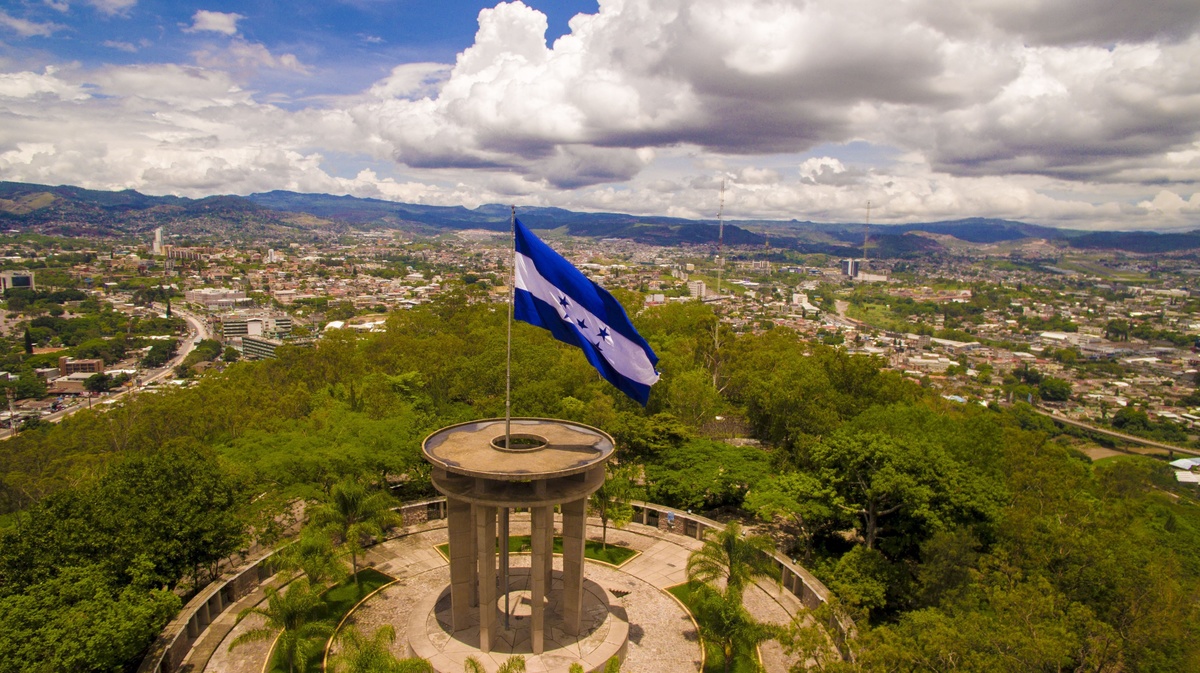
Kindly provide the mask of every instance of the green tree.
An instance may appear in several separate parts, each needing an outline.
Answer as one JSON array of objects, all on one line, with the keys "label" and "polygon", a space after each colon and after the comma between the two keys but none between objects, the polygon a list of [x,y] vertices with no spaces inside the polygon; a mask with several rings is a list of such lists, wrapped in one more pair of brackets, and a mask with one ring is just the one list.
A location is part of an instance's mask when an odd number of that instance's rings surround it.
[{"label": "green tree", "polygon": [[295,540],[275,553],[271,559],[273,567],[287,572],[303,574],[312,586],[324,586],[338,582],[347,575],[345,565],[336,552],[328,531],[314,526],[306,526]]},{"label": "green tree", "polygon": [[723,659],[723,670],[727,673],[731,670],[738,652],[753,653],[758,644],[779,635],[780,630],[754,620],[742,603],[742,595],[734,591],[718,591],[702,585],[696,605],[696,619],[702,639],[712,644],[721,652]]},{"label": "green tree", "polygon": [[225,362],[230,363],[238,361],[240,358],[240,353],[233,346],[227,346],[224,350],[222,358]]},{"label": "green tree", "polygon": [[249,642],[269,640],[278,635],[275,651],[290,672],[303,673],[307,671],[309,657],[319,651],[323,644],[319,638],[328,636],[331,630],[329,625],[319,620],[319,616],[324,606],[319,594],[313,591],[305,577],[293,581],[285,590],[266,588],[267,607],[252,606],[243,610],[238,614],[238,622],[252,614],[261,615],[265,620],[263,626],[247,630],[233,640],[229,646],[230,650]]},{"label": "green tree", "polygon": [[143,584],[121,586],[98,566],[76,566],[61,569],[57,576],[8,595],[0,595],[0,673],[41,673],[51,671],[69,671],[103,673],[133,669],[147,646],[181,607],[181,600],[170,591],[150,588]]},{"label": "green tree", "polygon": [[84,382],[84,388],[90,392],[97,393],[108,392],[112,387],[113,381],[111,376],[105,373],[96,373],[88,377]]},{"label": "green tree", "polygon": [[27,355],[32,355],[34,351],[34,341],[32,336],[28,327],[26,327],[24,331],[24,350]]},{"label": "green tree", "polygon": [[744,506],[765,521],[781,519],[794,526],[806,558],[810,558],[815,540],[847,523],[847,516],[833,505],[832,493],[816,475],[803,471],[793,471],[770,477],[759,482],[747,494]]},{"label": "green tree", "polygon": [[1038,385],[1038,391],[1039,395],[1043,400],[1050,401],[1067,401],[1070,397],[1072,390],[1072,386],[1070,382],[1062,379],[1050,377],[1045,377]]},{"label": "green tree", "polygon": [[592,494],[589,503],[595,515],[602,520],[602,548],[607,549],[607,529],[610,522],[619,529],[632,519],[633,509],[630,504],[633,494],[633,468],[629,466],[615,466],[610,462],[607,477],[599,489]]},{"label": "green tree", "polygon": [[731,521],[722,529],[708,535],[703,546],[689,554],[686,570],[689,581],[707,584],[716,590],[736,596],[740,603],[740,597],[746,586],[756,578],[777,578],[779,573],[770,554],[774,551],[774,544],[768,537],[759,535],[745,535],[738,521]]},{"label": "green tree", "polygon": [[358,577],[357,558],[362,553],[364,540],[370,537],[382,536],[386,530],[401,523],[400,516],[390,508],[394,505],[390,496],[382,491],[370,491],[362,484],[353,480],[346,480],[334,486],[330,495],[330,500],[317,508],[313,515],[313,521],[318,526],[327,528],[335,535],[351,556],[352,570],[357,587],[362,587]]},{"label": "green tree", "polygon": [[855,518],[861,539],[868,548],[875,548],[889,521],[892,533],[910,538],[907,543],[914,544],[927,537],[928,533],[953,520],[970,520],[988,516],[992,490],[984,484],[975,484],[978,480],[946,451],[944,446],[913,435],[846,429],[813,446],[811,456],[816,475],[833,493],[830,504]]},{"label": "green tree", "polygon": [[429,662],[418,658],[397,659],[392,653],[390,649],[396,638],[395,628],[390,625],[383,625],[377,629],[369,639],[352,626],[348,626],[338,637],[339,652],[330,659],[330,670],[334,673],[434,673],[434,669]]}]

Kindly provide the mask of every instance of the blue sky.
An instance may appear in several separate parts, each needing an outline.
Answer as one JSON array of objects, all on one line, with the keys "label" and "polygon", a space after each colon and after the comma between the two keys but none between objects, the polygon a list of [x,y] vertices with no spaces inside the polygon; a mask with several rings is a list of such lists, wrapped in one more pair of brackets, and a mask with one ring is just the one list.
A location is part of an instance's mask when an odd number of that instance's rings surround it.
[{"label": "blue sky", "polygon": [[712,218],[722,180],[727,184],[726,211],[734,217],[860,221],[869,199],[880,223],[990,216],[1080,228],[1180,230],[1200,226],[1200,4],[1190,0],[1154,0],[1115,4],[1101,0],[1019,0],[985,4],[937,0],[575,0],[485,3],[456,0],[354,0],[322,2],[166,2],[159,0],[8,0],[0,5],[0,179],[197,196],[285,189],[470,206],[493,202]]}]

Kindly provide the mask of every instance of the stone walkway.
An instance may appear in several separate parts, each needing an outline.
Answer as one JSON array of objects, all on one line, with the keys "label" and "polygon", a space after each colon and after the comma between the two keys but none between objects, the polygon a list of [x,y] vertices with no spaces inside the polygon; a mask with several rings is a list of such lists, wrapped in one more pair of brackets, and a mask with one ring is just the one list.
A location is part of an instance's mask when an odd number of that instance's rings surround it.
[{"label": "stone walkway", "polygon": [[[629,648],[623,670],[627,673],[691,673],[699,669],[701,654],[695,627],[685,610],[664,589],[685,582],[687,556],[702,544],[697,540],[632,522],[623,529],[608,529],[608,541],[641,552],[619,569],[589,561],[586,572],[588,578],[612,592],[629,616]],[[441,591],[449,582],[448,562],[434,547],[447,541],[446,528],[431,526],[424,530],[390,540],[369,549],[365,561],[397,580],[361,605],[348,620],[368,636],[382,624],[390,624],[398,631],[393,650],[399,656],[407,656],[405,631],[413,608],[431,593]],[[228,643],[256,623],[249,619],[235,627],[217,648],[204,671],[216,673],[260,673],[269,643],[246,644],[228,653]],[[758,585],[746,591],[746,607],[757,620],[784,625],[804,609],[796,597],[774,584]],[[778,644],[771,641],[762,647],[763,662],[768,673],[785,673],[791,664]],[[528,520],[513,519],[512,535],[528,534]],[[601,531],[598,521],[589,523],[589,538],[599,540]],[[528,566],[528,556],[516,554],[511,557],[513,567]],[[555,568],[561,570],[561,557],[555,557]]]}]

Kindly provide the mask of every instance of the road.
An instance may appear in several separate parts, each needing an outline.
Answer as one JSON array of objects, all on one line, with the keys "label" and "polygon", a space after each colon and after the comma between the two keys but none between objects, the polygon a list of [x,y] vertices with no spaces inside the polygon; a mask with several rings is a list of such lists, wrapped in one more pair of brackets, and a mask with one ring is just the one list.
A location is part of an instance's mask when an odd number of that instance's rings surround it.
[{"label": "road", "polygon": [[[119,392],[100,398],[92,398],[92,405],[102,403],[110,403],[160,381],[173,375],[174,370],[195,347],[197,341],[210,338],[210,333],[204,320],[188,312],[172,308],[172,313],[184,319],[189,324],[189,330],[175,356],[163,368],[147,370],[148,375],[139,376],[139,385],[125,389]],[[81,401],[80,403],[43,417],[44,421],[57,423],[68,416],[91,406],[86,402]],[[12,436],[11,432],[0,438],[0,442]],[[162,306],[155,304],[155,309],[166,310]]]},{"label": "road", "polygon": [[1057,423],[1079,428],[1087,431],[1113,438],[1150,447],[1192,456],[1200,456],[1200,451],[1193,449],[1183,448],[1148,439],[1094,426],[1072,419],[1053,414],[1043,410],[1034,408],[1037,412],[1051,419]]}]

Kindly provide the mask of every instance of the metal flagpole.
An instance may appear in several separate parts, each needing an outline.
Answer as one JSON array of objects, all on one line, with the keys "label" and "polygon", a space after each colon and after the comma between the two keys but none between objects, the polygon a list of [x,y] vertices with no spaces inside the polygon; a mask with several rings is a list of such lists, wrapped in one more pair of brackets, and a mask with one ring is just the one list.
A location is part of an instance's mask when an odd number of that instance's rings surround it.
[{"label": "metal flagpole", "polygon": [[507,329],[506,381],[505,449],[511,449],[511,367],[512,345],[512,326],[514,313],[515,293],[516,260],[515,237],[515,206],[512,206],[510,221],[510,234],[512,246],[512,267],[510,277],[510,290]]},{"label": "metal flagpole", "polygon": [[[506,381],[505,448],[511,450],[511,366],[512,344],[512,326],[514,314],[516,263],[515,234],[515,204],[511,209],[510,226],[510,236],[512,240],[512,267],[510,277],[510,289],[507,331]],[[501,571],[500,576],[501,587],[504,592],[504,626],[506,630],[510,628],[510,611],[509,555],[510,511],[507,507],[501,509],[500,518],[501,533],[500,540]]]}]

